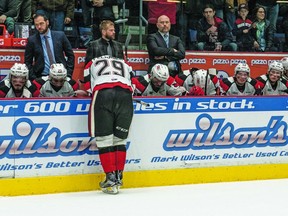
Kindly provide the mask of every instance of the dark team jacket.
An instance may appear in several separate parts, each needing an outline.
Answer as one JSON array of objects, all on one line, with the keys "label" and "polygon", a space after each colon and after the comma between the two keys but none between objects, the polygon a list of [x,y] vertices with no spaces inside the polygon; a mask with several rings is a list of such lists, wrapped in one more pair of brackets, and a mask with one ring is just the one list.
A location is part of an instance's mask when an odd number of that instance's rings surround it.
[{"label": "dark team jacket", "polygon": [[248,33],[243,33],[243,30],[252,28],[251,27],[252,23],[253,22],[249,19],[247,19],[243,20],[242,18],[238,17],[235,22],[234,25],[234,27],[232,33],[236,36],[236,40],[237,44],[239,42],[243,44],[249,44],[253,45],[253,44],[255,40],[252,35],[250,30]]}]

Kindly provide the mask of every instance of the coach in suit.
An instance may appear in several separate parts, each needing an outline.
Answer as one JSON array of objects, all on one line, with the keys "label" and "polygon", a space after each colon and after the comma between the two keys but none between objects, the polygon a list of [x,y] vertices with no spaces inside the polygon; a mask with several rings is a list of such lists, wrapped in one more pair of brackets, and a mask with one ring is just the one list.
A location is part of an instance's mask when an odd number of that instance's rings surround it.
[{"label": "coach in suit", "polygon": [[28,42],[25,49],[25,63],[29,70],[29,79],[32,80],[39,77],[44,76],[49,74],[49,69],[51,64],[56,63],[62,63],[67,70],[67,76],[72,77],[73,72],[74,68],[74,59],[75,59],[71,44],[65,34],[61,31],[53,31],[49,29],[49,21],[45,15],[39,14],[34,15],[34,24],[38,32],[28,38]]},{"label": "coach in suit", "polygon": [[169,34],[171,26],[170,19],[165,15],[161,15],[158,19],[156,24],[158,29],[158,32],[148,35],[147,40],[147,45],[150,61],[148,72],[150,74],[151,69],[154,65],[158,63],[167,65],[169,69],[170,75],[174,77],[177,74],[182,71],[181,67],[180,60],[185,58],[185,48],[183,43],[179,37]]},{"label": "coach in suit", "polygon": [[103,56],[104,55],[108,55],[112,57],[121,58],[119,59],[124,59],[123,48],[122,44],[116,41],[115,40],[115,26],[113,22],[109,20],[105,20],[101,22],[100,27],[102,37],[94,41],[90,42],[89,46],[86,52],[85,65],[94,58]]}]

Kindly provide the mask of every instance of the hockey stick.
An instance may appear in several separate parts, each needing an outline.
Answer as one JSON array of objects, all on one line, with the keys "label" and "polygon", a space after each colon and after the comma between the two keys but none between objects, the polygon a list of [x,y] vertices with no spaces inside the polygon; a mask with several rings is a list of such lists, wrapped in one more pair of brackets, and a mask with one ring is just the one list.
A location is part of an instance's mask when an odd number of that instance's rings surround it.
[{"label": "hockey stick", "polygon": [[207,96],[207,90],[208,80],[209,72],[209,68],[206,72],[205,86],[204,88],[205,92],[204,90],[205,94],[203,95]]},{"label": "hockey stick", "polygon": [[127,38],[126,36],[125,47],[125,54],[126,60],[128,63],[128,47],[130,43],[131,39],[131,33],[128,33]]},{"label": "hockey stick", "polygon": [[145,107],[149,107],[150,106],[149,103],[147,103],[141,100],[133,98],[133,101],[142,105]]}]

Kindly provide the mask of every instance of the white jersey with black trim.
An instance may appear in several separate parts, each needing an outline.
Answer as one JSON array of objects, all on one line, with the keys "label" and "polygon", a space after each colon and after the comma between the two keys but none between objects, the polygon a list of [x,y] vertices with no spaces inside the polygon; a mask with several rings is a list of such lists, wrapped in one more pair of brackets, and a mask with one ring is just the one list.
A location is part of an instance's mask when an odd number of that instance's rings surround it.
[{"label": "white jersey with black trim", "polygon": [[135,95],[148,96],[181,96],[186,94],[186,89],[183,87],[178,85],[174,79],[173,77],[169,77],[167,81],[161,86],[155,89],[157,89],[158,90],[154,90],[154,89],[151,82],[151,77],[150,73],[145,75],[141,77],[138,77],[138,81],[140,78],[143,83],[136,82],[132,80],[132,82],[134,85],[134,93]]},{"label": "white jersey with black trim", "polygon": [[[178,84],[182,86],[189,92],[193,86],[197,86],[201,87],[206,94],[211,96],[217,94],[217,90],[219,87],[219,80],[217,76],[208,73],[208,77],[207,75],[204,80],[201,81],[193,80],[194,79],[190,71],[191,70],[185,70],[180,74],[176,75],[175,79]],[[204,81],[205,85],[203,87],[203,81]],[[207,84],[206,82],[205,84],[206,80],[207,78]],[[206,86],[206,90],[205,92],[205,88]]]},{"label": "white jersey with black trim", "polygon": [[[216,88],[215,84],[212,82],[211,78],[209,79],[208,79],[207,83],[206,94],[209,95],[216,95],[217,91],[216,93]],[[191,88],[195,85],[193,79],[192,75],[190,74],[188,74],[186,79],[185,80],[183,84],[183,87],[189,92]],[[219,85],[219,83],[216,84],[218,87]],[[205,93],[205,88],[203,89],[204,91]],[[211,76],[209,73],[209,77]]]},{"label": "white jersey with black trim", "polygon": [[[170,88],[171,87],[166,84],[168,83],[164,83],[158,90],[159,91],[155,91],[152,86],[150,78],[150,74],[149,76],[148,74],[143,77],[147,82],[148,85],[147,85],[145,89],[141,94],[141,96],[165,96],[169,95],[168,93]],[[135,91],[137,92],[141,92],[136,88]]]},{"label": "white jersey with black trim", "polygon": [[[16,96],[13,90],[11,83],[9,79],[5,79],[7,80],[4,80],[5,86],[6,86],[10,89],[9,90],[6,95],[5,98],[15,98]],[[26,86],[30,86],[31,84],[32,83],[28,80],[23,88],[22,94],[21,94],[20,98],[31,98],[33,96],[31,92],[30,92]]]},{"label": "white jersey with black trim", "polygon": [[245,96],[250,95],[254,95],[256,90],[255,91],[255,87],[251,84],[251,80],[253,80],[249,77],[245,83],[242,91],[239,90],[237,84],[235,82],[234,77],[228,77],[228,78],[224,78],[223,81],[226,79],[226,83],[231,83],[229,84],[229,88],[226,92],[226,95],[239,95]]},{"label": "white jersey with black trim", "polygon": [[69,84],[68,79],[71,79],[67,77],[65,83],[64,81],[62,88],[57,91],[53,88],[48,77],[47,78],[45,77],[47,79],[45,83],[44,83],[40,89],[40,97],[71,97],[74,95],[74,91],[73,87]]},{"label": "white jersey with black trim", "polygon": [[90,86],[92,91],[99,90],[105,88],[109,88],[113,87],[118,86],[129,89],[132,93],[131,75],[129,74],[132,72],[132,68],[128,65],[126,64],[124,60],[115,58],[112,58],[107,56],[103,56],[101,57],[92,59],[92,61],[90,67],[85,69],[84,72],[84,78],[90,76]]},{"label": "white jersey with black trim", "polygon": [[281,79],[277,81],[276,85],[277,86],[273,88],[273,87],[270,82],[267,76],[268,75],[261,75],[260,77],[262,81],[262,83],[265,82],[265,85],[263,89],[262,90],[263,95],[285,95],[288,93],[284,92],[287,90],[287,86],[283,83]]}]

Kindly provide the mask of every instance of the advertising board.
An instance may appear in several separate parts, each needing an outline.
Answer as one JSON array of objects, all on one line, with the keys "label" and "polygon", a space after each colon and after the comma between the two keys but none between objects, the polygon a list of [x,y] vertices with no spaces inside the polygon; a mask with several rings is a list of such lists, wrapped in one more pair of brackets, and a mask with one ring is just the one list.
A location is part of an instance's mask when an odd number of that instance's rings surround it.
[{"label": "advertising board", "polygon": [[[202,97],[196,98],[186,97],[178,98],[168,97],[166,98],[137,98],[148,103],[148,107],[138,103],[133,104],[135,112],[127,145],[127,157],[125,171],[132,171],[178,169],[206,167],[232,166],[258,164],[273,164],[288,163],[287,113],[288,103],[287,97],[218,97],[208,98]],[[102,172],[97,146],[94,138],[88,135],[87,121],[90,99],[27,99],[23,100],[1,100],[0,111],[0,126],[1,130],[0,141],[0,178],[10,178],[67,175],[97,173]]]}]

